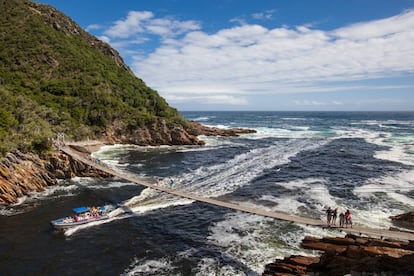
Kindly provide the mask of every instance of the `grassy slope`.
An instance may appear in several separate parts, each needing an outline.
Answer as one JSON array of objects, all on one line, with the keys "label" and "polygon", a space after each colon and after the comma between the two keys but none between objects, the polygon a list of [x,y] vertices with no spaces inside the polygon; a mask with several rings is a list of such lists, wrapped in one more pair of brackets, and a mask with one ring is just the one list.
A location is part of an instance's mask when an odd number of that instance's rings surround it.
[{"label": "grassy slope", "polygon": [[48,138],[61,131],[75,139],[94,138],[99,137],[113,124],[121,125],[126,131],[136,129],[148,123],[161,118],[172,124],[185,124],[185,122],[176,110],[170,107],[158,93],[145,85],[143,81],[133,75],[113,49],[86,33],[75,23],[53,8],[24,0],[0,0],[0,155],[17,148],[25,150],[42,150],[48,147]]}]

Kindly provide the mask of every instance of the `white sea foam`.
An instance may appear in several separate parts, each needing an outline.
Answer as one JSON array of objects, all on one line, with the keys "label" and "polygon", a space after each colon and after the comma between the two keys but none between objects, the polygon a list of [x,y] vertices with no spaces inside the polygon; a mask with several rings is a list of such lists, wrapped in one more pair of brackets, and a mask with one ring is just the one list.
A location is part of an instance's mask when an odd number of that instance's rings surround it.
[{"label": "white sea foam", "polygon": [[406,141],[400,139],[399,141],[396,139],[393,140],[391,139],[376,141],[376,143],[382,145],[389,146],[391,149],[383,151],[378,151],[375,156],[376,158],[380,159],[387,160],[403,164],[414,166],[414,137],[412,136],[406,138]]},{"label": "white sea foam", "polygon": [[140,205],[132,207],[131,210],[135,213],[145,213],[154,210],[156,210],[175,206],[186,205],[190,204],[195,201],[191,200],[185,199],[179,199],[177,200],[161,203],[145,203],[145,205]]},{"label": "white sea foam", "polygon": [[[355,138],[360,138],[365,139],[366,142],[377,145],[382,146],[389,147],[389,149],[384,150],[376,152],[375,156],[376,158],[395,162],[414,166],[414,135],[405,135],[392,133],[384,131],[376,131],[358,128],[350,127],[338,127],[334,128],[336,133],[335,137],[332,139]],[[379,122],[375,122],[376,125]]]},{"label": "white sea foam", "polygon": [[[320,228],[316,227],[297,225],[249,214],[238,212],[234,212],[226,215],[223,221],[218,222],[214,224],[209,228],[210,234],[207,238],[209,244],[214,247],[220,248],[219,250],[226,259],[233,260],[244,265],[252,274],[248,275],[260,275],[264,269],[264,265],[271,262],[276,258],[281,258],[296,254],[311,256],[317,254],[317,252],[311,251],[305,251],[301,248],[300,243],[303,238],[308,235],[318,236],[317,237],[338,235],[338,233]],[[215,272],[219,274],[232,272],[227,275],[245,275],[246,271],[238,269],[229,265],[224,266],[220,263],[220,259],[215,259],[210,257],[206,257],[199,261],[197,268],[199,275],[209,275],[210,272]]]},{"label": "white sea foam", "polygon": [[[406,192],[414,190],[414,170],[406,170],[399,173],[395,174],[367,180],[364,185],[359,187],[355,188],[354,193],[361,197],[369,197],[376,193],[385,193],[389,196],[400,192]],[[403,199],[399,201],[402,203],[408,205],[413,208],[414,200],[405,196],[401,194],[398,196],[394,195],[394,199]]]},{"label": "white sea foam", "polygon": [[22,205],[29,197],[27,196],[23,196],[18,198],[17,197],[17,202],[11,205],[11,207],[14,207]]},{"label": "white sea foam", "polygon": [[288,141],[279,145],[271,146],[264,148],[258,148],[236,156],[232,159],[224,163],[214,165],[210,167],[203,167],[198,169],[193,172],[179,176],[182,183],[187,183],[186,190],[191,191],[204,196],[219,196],[233,191],[239,187],[247,184],[256,177],[262,174],[264,170],[272,168],[279,165],[288,163],[290,158],[304,150],[311,149],[318,147],[324,143],[313,143],[303,140],[296,140],[294,141]]},{"label": "white sea foam", "polygon": [[273,202],[277,204],[273,209],[275,211],[280,211],[294,214],[301,215],[300,207],[303,207],[309,210],[317,210],[321,215],[320,219],[323,219],[323,214],[327,207],[331,207],[346,208],[342,205],[342,201],[332,196],[325,184],[327,180],[323,178],[306,178],[304,179],[298,179],[286,182],[280,182],[276,184],[292,191],[298,191],[298,193],[291,195],[284,195],[280,197],[276,197],[267,195],[261,197],[262,200]]},{"label": "white sea foam", "polygon": [[361,198],[361,200],[366,203],[363,206],[357,207],[355,220],[367,226],[382,228],[388,228],[392,225],[389,216],[400,214],[408,210],[412,210],[414,206],[414,198],[406,193],[414,190],[414,170],[406,170],[395,174],[367,180],[364,185],[354,189],[354,194]]},{"label": "white sea foam", "polygon": [[365,139],[367,142],[372,143],[376,142],[379,138],[389,137],[390,135],[389,133],[385,132],[381,132],[365,129],[353,127],[334,127],[332,128],[335,133],[335,135],[334,139],[354,138],[358,138]]},{"label": "white sea foam", "polygon": [[36,192],[32,192],[25,196],[18,198],[18,202],[10,206],[14,207],[22,205],[26,203],[27,202],[31,202],[37,200],[42,200],[46,199],[73,196],[78,188],[79,187],[75,185],[71,185],[59,184],[58,185],[50,186],[45,186],[44,191]]},{"label": "white sea foam", "polygon": [[284,117],[280,119],[284,120],[293,121],[309,120],[308,118],[292,117]]},{"label": "white sea foam", "polygon": [[[307,226],[299,226],[293,231],[286,231],[290,224],[267,218],[240,212],[226,214],[223,221],[215,223],[209,228],[210,234],[207,238],[207,246],[217,247],[222,253],[218,259],[211,257],[202,258],[193,272],[196,275],[210,275],[208,273],[232,275],[245,275],[247,269],[253,275],[259,275],[263,272],[265,264],[270,262],[277,258],[282,258],[293,254],[310,255],[318,254],[317,252],[305,251],[300,247],[300,242],[305,235],[324,236],[334,235],[327,230]],[[161,258],[159,259],[135,259],[128,269],[125,272],[126,275],[135,275],[143,273],[158,273],[162,274],[167,273],[173,270],[172,261],[167,258]],[[125,203],[130,204],[134,202],[151,198],[158,193],[150,189],[145,189],[141,195]],[[194,252],[188,250],[177,254],[177,262],[181,258],[191,258]],[[70,235],[81,229],[77,229],[64,234]],[[236,264],[243,264],[235,267],[231,265],[233,259]],[[225,259],[230,263],[223,265],[222,260]],[[85,226],[90,227],[97,225],[96,224]]]},{"label": "white sea foam", "polygon": [[[229,193],[244,185],[246,185],[265,170],[289,162],[289,158],[304,150],[312,149],[320,146],[325,143],[321,141],[317,142],[301,140],[295,141],[286,141],[279,145],[256,149],[238,155],[226,162],[213,165],[209,167],[201,167],[192,172],[174,176],[175,188],[186,192],[205,197],[215,197]],[[152,189],[144,189],[139,196],[134,197],[123,203],[134,212],[138,213],[142,213],[171,206],[190,204],[192,200],[181,199],[177,197],[156,191]],[[158,185],[164,186],[168,186],[168,178],[158,181]]]},{"label": "white sea foam", "polygon": [[174,267],[171,265],[171,261],[166,258],[163,258],[156,260],[144,258],[138,259],[140,258],[135,258],[133,262],[128,269],[126,269],[122,275],[144,275],[148,274],[155,275],[155,274],[162,275],[168,275],[170,271],[172,271]]},{"label": "white sea foam", "polygon": [[183,152],[181,153],[188,152],[196,152],[207,151],[211,150],[211,147],[205,146],[207,147],[197,147],[185,148],[179,149],[175,152]]},{"label": "white sea foam", "polygon": [[198,122],[203,122],[208,121],[213,118],[214,118],[214,116],[210,117],[207,116],[203,117],[198,117],[191,120]]},{"label": "white sea foam", "polygon": [[245,135],[243,137],[252,139],[275,138],[288,138],[292,139],[303,138],[323,138],[327,136],[327,132],[323,132],[310,130],[310,128],[305,126],[300,126],[298,127],[283,128],[279,128],[259,127],[254,129],[258,132],[254,133]]},{"label": "white sea foam", "polygon": [[78,183],[82,186],[89,187],[87,188],[94,189],[106,189],[121,188],[127,186],[136,186],[136,184],[131,182],[122,182],[112,181],[110,182],[107,181],[103,182],[97,182],[100,184],[92,183],[94,184],[84,183]]},{"label": "white sea foam", "polygon": [[[220,252],[229,259],[234,259],[248,267],[249,269],[258,273],[262,272],[264,268],[264,264],[271,262],[277,255],[282,254],[280,251],[292,249],[270,246],[268,241],[272,241],[276,244],[280,244],[277,236],[273,236],[271,230],[271,226],[274,222],[270,219],[243,213],[238,212],[225,215],[225,220],[214,224],[210,229],[210,234],[207,238],[209,245],[220,248]],[[207,271],[217,270],[224,272],[218,260],[210,259],[204,259],[198,265],[199,272]],[[228,266],[225,270],[231,269]]]}]

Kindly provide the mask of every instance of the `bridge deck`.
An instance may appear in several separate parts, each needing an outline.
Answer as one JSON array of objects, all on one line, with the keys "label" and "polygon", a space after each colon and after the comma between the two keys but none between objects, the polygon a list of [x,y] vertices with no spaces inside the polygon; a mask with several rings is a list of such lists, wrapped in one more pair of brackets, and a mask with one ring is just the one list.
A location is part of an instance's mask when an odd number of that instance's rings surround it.
[{"label": "bridge deck", "polygon": [[[65,153],[82,162],[95,168],[125,180],[157,190],[171,194],[176,196],[210,204],[249,213],[266,217],[303,224],[322,227],[326,227],[326,223],[320,220],[292,215],[280,212],[268,211],[257,208],[245,206],[212,198],[207,198],[183,192],[177,189],[173,189],[168,187],[157,185],[146,180],[129,173],[118,171],[89,159],[68,147],[60,149]],[[371,228],[358,226],[354,225],[353,228],[336,228],[338,230],[359,235],[363,234],[370,236],[375,236],[403,240],[414,240],[414,233]]]}]

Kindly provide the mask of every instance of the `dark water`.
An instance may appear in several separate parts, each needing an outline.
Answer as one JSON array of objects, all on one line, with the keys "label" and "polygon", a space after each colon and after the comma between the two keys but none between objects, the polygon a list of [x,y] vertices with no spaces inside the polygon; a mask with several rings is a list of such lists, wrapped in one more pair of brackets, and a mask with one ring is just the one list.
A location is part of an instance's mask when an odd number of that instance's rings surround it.
[{"label": "dark water", "polygon": [[[234,138],[206,137],[207,145],[203,147],[169,147],[149,148],[129,146],[116,146],[104,148],[95,155],[111,166],[144,176],[158,179],[160,185],[167,185],[172,178],[176,188],[202,196],[212,197],[257,207],[321,219],[327,206],[353,210],[355,223],[375,227],[387,228],[391,225],[388,216],[411,210],[414,206],[414,113],[378,112],[365,113],[349,112],[185,112],[184,116],[208,125],[226,127],[245,127],[257,129],[258,133]],[[292,224],[176,198],[117,179],[103,180],[76,178],[24,199],[20,205],[0,210],[0,270],[2,275],[191,275],[256,275],[261,273],[265,264],[275,259],[294,254],[313,254],[300,248],[299,241],[306,235],[338,235],[326,230]],[[63,233],[54,232],[49,225],[50,220],[67,215],[73,207],[102,204],[122,204],[124,208],[113,211],[109,220],[72,229]],[[126,208],[133,213],[123,213]]]}]

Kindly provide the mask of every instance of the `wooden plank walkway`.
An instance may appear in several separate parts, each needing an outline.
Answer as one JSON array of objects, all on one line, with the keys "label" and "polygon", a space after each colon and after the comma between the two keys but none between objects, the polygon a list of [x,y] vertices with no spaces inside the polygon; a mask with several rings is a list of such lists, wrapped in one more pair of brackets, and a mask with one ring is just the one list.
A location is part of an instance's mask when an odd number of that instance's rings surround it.
[{"label": "wooden plank walkway", "polygon": [[[257,208],[245,206],[212,198],[208,198],[182,192],[178,189],[174,189],[167,187],[158,185],[147,180],[138,177],[133,174],[125,172],[121,172],[113,169],[104,164],[98,163],[91,159],[67,146],[61,149],[61,150],[75,159],[102,171],[128,181],[180,197],[213,205],[249,213],[266,217],[308,225],[322,227],[327,227],[324,221],[284,213],[280,212],[268,211]],[[331,227],[331,229],[337,229],[337,230],[358,235],[362,235],[375,236],[383,238],[389,238],[401,240],[414,240],[414,233],[364,227],[354,225],[353,228],[347,228]]]}]

